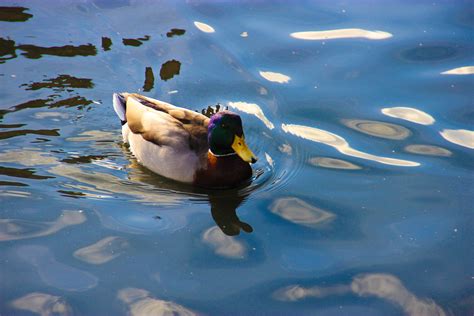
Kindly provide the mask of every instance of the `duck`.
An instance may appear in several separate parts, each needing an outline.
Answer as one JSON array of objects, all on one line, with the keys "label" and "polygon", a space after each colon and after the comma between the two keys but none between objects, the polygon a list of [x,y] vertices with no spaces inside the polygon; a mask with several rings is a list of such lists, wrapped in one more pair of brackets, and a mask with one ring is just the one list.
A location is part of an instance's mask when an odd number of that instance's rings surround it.
[{"label": "duck", "polygon": [[144,167],[161,176],[180,182],[203,188],[235,188],[252,178],[252,169],[250,165],[256,162],[258,157],[246,145],[241,116],[228,110],[219,111],[209,118],[200,113],[155,99],[135,93],[124,93],[113,93],[113,107],[122,124],[122,130],[123,142],[128,144],[131,152]]}]

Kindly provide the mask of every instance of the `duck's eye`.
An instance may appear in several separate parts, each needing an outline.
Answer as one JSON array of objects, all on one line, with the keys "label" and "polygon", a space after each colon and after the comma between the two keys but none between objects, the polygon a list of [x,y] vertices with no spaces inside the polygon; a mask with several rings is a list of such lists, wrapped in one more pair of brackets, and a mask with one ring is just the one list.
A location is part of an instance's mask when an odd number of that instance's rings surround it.
[{"label": "duck's eye", "polygon": [[222,128],[227,128],[227,125],[223,123],[221,125]]}]

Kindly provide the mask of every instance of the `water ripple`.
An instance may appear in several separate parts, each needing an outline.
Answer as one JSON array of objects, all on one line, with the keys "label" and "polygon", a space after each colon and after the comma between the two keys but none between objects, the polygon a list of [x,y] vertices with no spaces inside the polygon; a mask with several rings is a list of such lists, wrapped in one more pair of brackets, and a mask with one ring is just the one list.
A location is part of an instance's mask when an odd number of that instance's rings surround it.
[{"label": "water ripple", "polygon": [[56,260],[51,252],[47,247],[34,245],[30,245],[26,246],[20,246],[17,250],[18,255],[23,259],[36,268],[39,275],[43,282],[58,289],[69,291],[84,291],[93,288],[98,284],[98,280],[94,275],[59,262]]}]

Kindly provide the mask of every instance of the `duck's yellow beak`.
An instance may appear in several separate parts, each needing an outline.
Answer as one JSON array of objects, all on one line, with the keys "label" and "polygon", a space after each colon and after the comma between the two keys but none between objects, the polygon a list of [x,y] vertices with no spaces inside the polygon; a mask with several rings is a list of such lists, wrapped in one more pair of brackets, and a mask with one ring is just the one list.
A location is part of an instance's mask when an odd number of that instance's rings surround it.
[{"label": "duck's yellow beak", "polygon": [[250,163],[255,163],[257,160],[257,158],[248,147],[246,143],[245,144],[244,136],[240,137],[236,135],[234,137],[234,141],[232,145],[232,148],[237,154],[243,160]]}]

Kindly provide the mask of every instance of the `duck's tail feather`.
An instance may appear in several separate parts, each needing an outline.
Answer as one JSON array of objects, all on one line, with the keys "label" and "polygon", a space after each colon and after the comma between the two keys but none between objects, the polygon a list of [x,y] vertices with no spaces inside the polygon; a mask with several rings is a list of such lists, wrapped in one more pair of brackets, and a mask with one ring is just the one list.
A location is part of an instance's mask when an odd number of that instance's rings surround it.
[{"label": "duck's tail feather", "polygon": [[113,105],[114,109],[121,121],[122,125],[123,125],[127,122],[126,119],[126,99],[123,93],[114,93],[113,96]]}]

